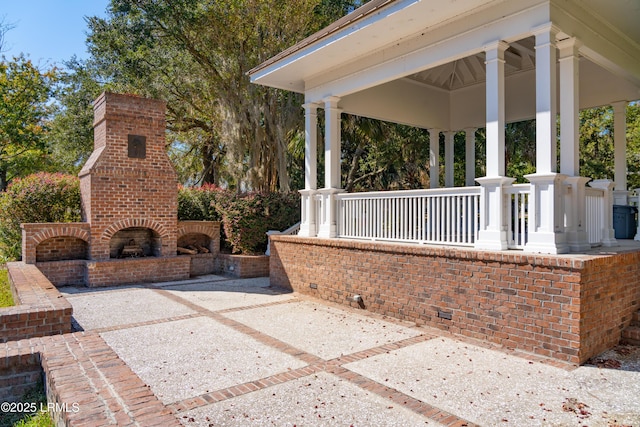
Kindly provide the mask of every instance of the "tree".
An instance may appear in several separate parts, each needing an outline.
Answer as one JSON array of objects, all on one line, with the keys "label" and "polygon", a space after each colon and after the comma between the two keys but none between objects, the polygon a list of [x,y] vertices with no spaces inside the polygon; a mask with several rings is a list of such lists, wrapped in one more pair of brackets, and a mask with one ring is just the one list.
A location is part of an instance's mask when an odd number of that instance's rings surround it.
[{"label": "tree", "polygon": [[44,136],[47,130],[45,121],[48,114],[47,104],[51,91],[51,86],[55,78],[55,69],[41,73],[30,61],[21,55],[8,62],[3,56],[0,65],[0,191],[4,191],[12,178],[18,176],[24,176],[34,171],[41,169],[45,160],[44,151]]},{"label": "tree", "polygon": [[191,180],[260,190],[289,189],[288,158],[288,140],[302,125],[301,95],[250,84],[247,71],[307,36],[338,16],[327,16],[344,12],[358,2],[343,0],[298,0],[295,8],[285,0],[221,0],[213,2],[201,0],[112,0],[108,19],[89,18],[90,33],[88,41],[93,60],[112,84],[115,90],[129,91],[166,100],[168,108],[168,125],[172,141],[180,141],[180,155],[198,155],[202,166],[202,175]]},{"label": "tree", "polygon": [[52,119],[49,124],[49,131],[46,138],[52,161],[58,171],[76,175],[93,151],[93,102],[106,87],[100,82],[96,72],[91,63],[80,61],[75,56],[64,63],[66,70],[59,73],[53,95],[57,101],[53,107]]}]

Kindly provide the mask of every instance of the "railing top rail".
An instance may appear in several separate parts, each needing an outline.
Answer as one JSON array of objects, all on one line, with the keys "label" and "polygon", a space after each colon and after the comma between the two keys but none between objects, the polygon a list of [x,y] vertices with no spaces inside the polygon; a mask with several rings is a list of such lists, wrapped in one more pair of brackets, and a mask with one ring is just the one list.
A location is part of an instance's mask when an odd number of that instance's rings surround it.
[{"label": "railing top rail", "polygon": [[456,187],[450,188],[428,189],[407,190],[393,191],[383,191],[336,194],[335,198],[339,200],[352,199],[390,198],[416,197],[425,196],[438,196],[461,195],[480,195],[480,186],[475,186],[473,187]]},{"label": "railing top rail", "polygon": [[504,189],[506,194],[520,194],[529,193],[531,190],[531,185],[527,183],[523,183],[525,184],[514,184],[509,186],[505,186]]}]

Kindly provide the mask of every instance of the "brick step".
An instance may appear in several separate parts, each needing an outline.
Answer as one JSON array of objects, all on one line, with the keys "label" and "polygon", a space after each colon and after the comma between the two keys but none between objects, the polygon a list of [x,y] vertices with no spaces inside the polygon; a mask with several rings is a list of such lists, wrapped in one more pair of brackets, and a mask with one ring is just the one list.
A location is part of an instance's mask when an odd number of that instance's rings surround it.
[{"label": "brick step", "polygon": [[631,325],[640,325],[640,310],[639,310],[634,313],[633,313]]},{"label": "brick step", "polygon": [[622,331],[621,343],[625,344],[634,345],[640,345],[640,325],[631,325]]}]

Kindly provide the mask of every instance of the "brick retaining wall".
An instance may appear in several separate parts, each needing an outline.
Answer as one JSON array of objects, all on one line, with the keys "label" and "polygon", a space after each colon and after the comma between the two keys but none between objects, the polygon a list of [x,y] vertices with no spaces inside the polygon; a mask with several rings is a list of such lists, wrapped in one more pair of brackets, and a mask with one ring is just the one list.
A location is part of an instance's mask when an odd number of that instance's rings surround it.
[{"label": "brick retaining wall", "polygon": [[580,363],[617,343],[622,330],[631,320],[631,313],[640,307],[640,252],[606,257],[533,255],[516,252],[488,252],[465,249],[305,238],[293,236],[271,236],[271,284],[330,301],[357,307],[353,299],[354,294],[362,295],[365,309],[396,318],[436,327],[455,333],[574,363]]},{"label": "brick retaining wall", "polygon": [[242,278],[265,277],[269,276],[270,260],[268,256],[262,255],[243,255],[219,254],[216,260],[216,271],[223,274],[231,275],[235,277]]},{"label": "brick retaining wall", "polygon": [[174,256],[172,257],[164,257],[158,258],[154,257],[134,258],[114,260],[98,261],[86,261],[87,275],[87,282],[90,287],[112,286],[124,284],[160,282],[186,279],[190,277],[190,271],[191,261],[189,257]]},{"label": "brick retaining wall", "polygon": [[14,296],[15,306],[0,309],[0,342],[4,342],[28,338],[67,333],[71,331],[71,325],[72,307],[69,302],[64,299],[53,285],[35,265],[27,264],[20,262],[7,263],[8,275]]}]

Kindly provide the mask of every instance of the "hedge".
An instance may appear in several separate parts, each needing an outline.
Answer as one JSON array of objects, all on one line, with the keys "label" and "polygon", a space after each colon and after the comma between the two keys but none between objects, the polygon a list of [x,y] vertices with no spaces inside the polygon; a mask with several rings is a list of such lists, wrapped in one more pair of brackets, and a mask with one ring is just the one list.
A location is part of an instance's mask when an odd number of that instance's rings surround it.
[{"label": "hedge", "polygon": [[5,259],[20,259],[21,253],[21,223],[56,222],[77,222],[81,220],[81,204],[79,178],[71,175],[44,173],[39,173],[22,178],[15,178],[4,193],[0,193],[0,252]]}]

